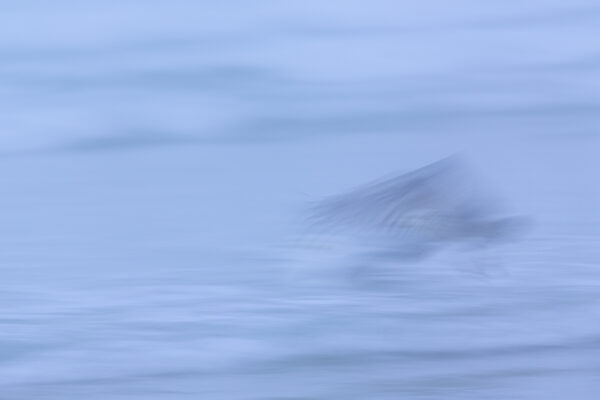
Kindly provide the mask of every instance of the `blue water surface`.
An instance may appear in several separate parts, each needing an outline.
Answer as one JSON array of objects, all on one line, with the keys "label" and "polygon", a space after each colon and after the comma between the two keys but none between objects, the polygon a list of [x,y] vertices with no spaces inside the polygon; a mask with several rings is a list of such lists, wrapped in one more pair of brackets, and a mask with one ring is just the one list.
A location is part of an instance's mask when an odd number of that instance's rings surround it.
[{"label": "blue water surface", "polygon": [[[417,3],[390,1],[225,1],[217,2],[137,0],[75,2],[75,0],[0,2],[0,398],[9,400],[70,399],[353,400],[396,399],[597,399],[600,395],[600,190],[598,186],[600,83],[600,6],[591,0],[498,2],[425,0]],[[450,251],[420,262],[387,262],[382,273],[353,276],[350,244],[306,232],[305,212],[311,203],[390,173],[406,172],[454,153],[464,154],[481,180],[496,190],[507,207],[532,218],[535,225],[521,241],[483,252]]]}]

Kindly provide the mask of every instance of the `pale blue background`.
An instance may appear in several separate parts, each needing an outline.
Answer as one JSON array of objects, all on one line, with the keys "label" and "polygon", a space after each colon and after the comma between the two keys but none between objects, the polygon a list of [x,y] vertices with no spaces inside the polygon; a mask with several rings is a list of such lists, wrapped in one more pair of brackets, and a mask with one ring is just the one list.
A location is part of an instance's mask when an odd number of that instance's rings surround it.
[{"label": "pale blue background", "polygon": [[[314,1],[41,1],[0,2],[0,398],[9,400],[74,399],[290,399],[445,399],[597,399],[600,395],[600,224],[598,181],[600,145],[600,7],[593,1]],[[444,256],[418,265],[405,265],[398,285],[377,287],[340,284],[338,275],[314,272],[331,264],[322,253],[310,254],[292,244],[303,229],[302,212],[307,203],[389,173],[406,171],[459,151],[515,211],[533,216],[537,224],[526,239],[499,253],[504,274],[485,278],[456,270]]]}]

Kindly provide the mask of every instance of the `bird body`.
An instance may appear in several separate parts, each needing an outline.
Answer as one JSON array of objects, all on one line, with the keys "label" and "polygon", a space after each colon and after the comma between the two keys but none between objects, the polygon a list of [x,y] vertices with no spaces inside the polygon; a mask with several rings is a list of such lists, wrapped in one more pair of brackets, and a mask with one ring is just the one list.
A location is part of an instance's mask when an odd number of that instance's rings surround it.
[{"label": "bird body", "polygon": [[401,254],[428,254],[450,244],[486,245],[509,238],[523,222],[521,218],[500,216],[500,209],[490,197],[481,193],[463,161],[456,156],[451,156],[411,172],[372,183],[338,196],[334,196],[319,203],[313,208],[312,219],[314,223],[332,233],[357,236],[363,241],[389,252],[397,252]]}]

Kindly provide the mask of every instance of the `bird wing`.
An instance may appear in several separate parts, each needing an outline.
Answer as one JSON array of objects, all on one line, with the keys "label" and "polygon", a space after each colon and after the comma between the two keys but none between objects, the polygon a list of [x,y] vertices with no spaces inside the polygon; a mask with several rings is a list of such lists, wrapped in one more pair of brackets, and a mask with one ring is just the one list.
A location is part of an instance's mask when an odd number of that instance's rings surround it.
[{"label": "bird wing", "polygon": [[408,223],[414,223],[416,215],[422,220],[431,217],[454,223],[459,223],[478,218],[490,211],[490,204],[476,194],[472,177],[463,161],[456,156],[451,156],[411,172],[373,183],[341,195],[324,200],[313,209],[313,220],[319,224],[332,228],[356,227],[393,228],[404,226]]}]

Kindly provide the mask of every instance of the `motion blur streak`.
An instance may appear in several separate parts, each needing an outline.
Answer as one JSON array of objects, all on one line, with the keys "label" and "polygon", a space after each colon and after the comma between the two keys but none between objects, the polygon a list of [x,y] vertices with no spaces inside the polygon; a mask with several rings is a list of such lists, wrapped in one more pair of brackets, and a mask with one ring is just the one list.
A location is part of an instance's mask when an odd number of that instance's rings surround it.
[{"label": "motion blur streak", "polygon": [[[189,399],[232,400],[563,399],[596,400],[600,394],[600,214],[599,171],[600,76],[597,39],[600,35],[600,7],[592,0],[457,1],[252,1],[62,0],[50,1],[0,2],[0,398],[8,400],[124,400]],[[532,227],[510,243],[496,243],[516,219],[520,215],[531,217]],[[465,155],[467,176],[482,185],[465,186],[460,165],[434,163],[452,154]],[[405,190],[411,172],[423,168],[417,190]],[[389,186],[359,186],[382,176],[403,184]],[[324,235],[313,235],[312,224],[322,216]],[[486,197],[463,202],[462,193]],[[471,252],[473,238],[487,242]],[[316,219],[307,225],[306,210]]]}]

